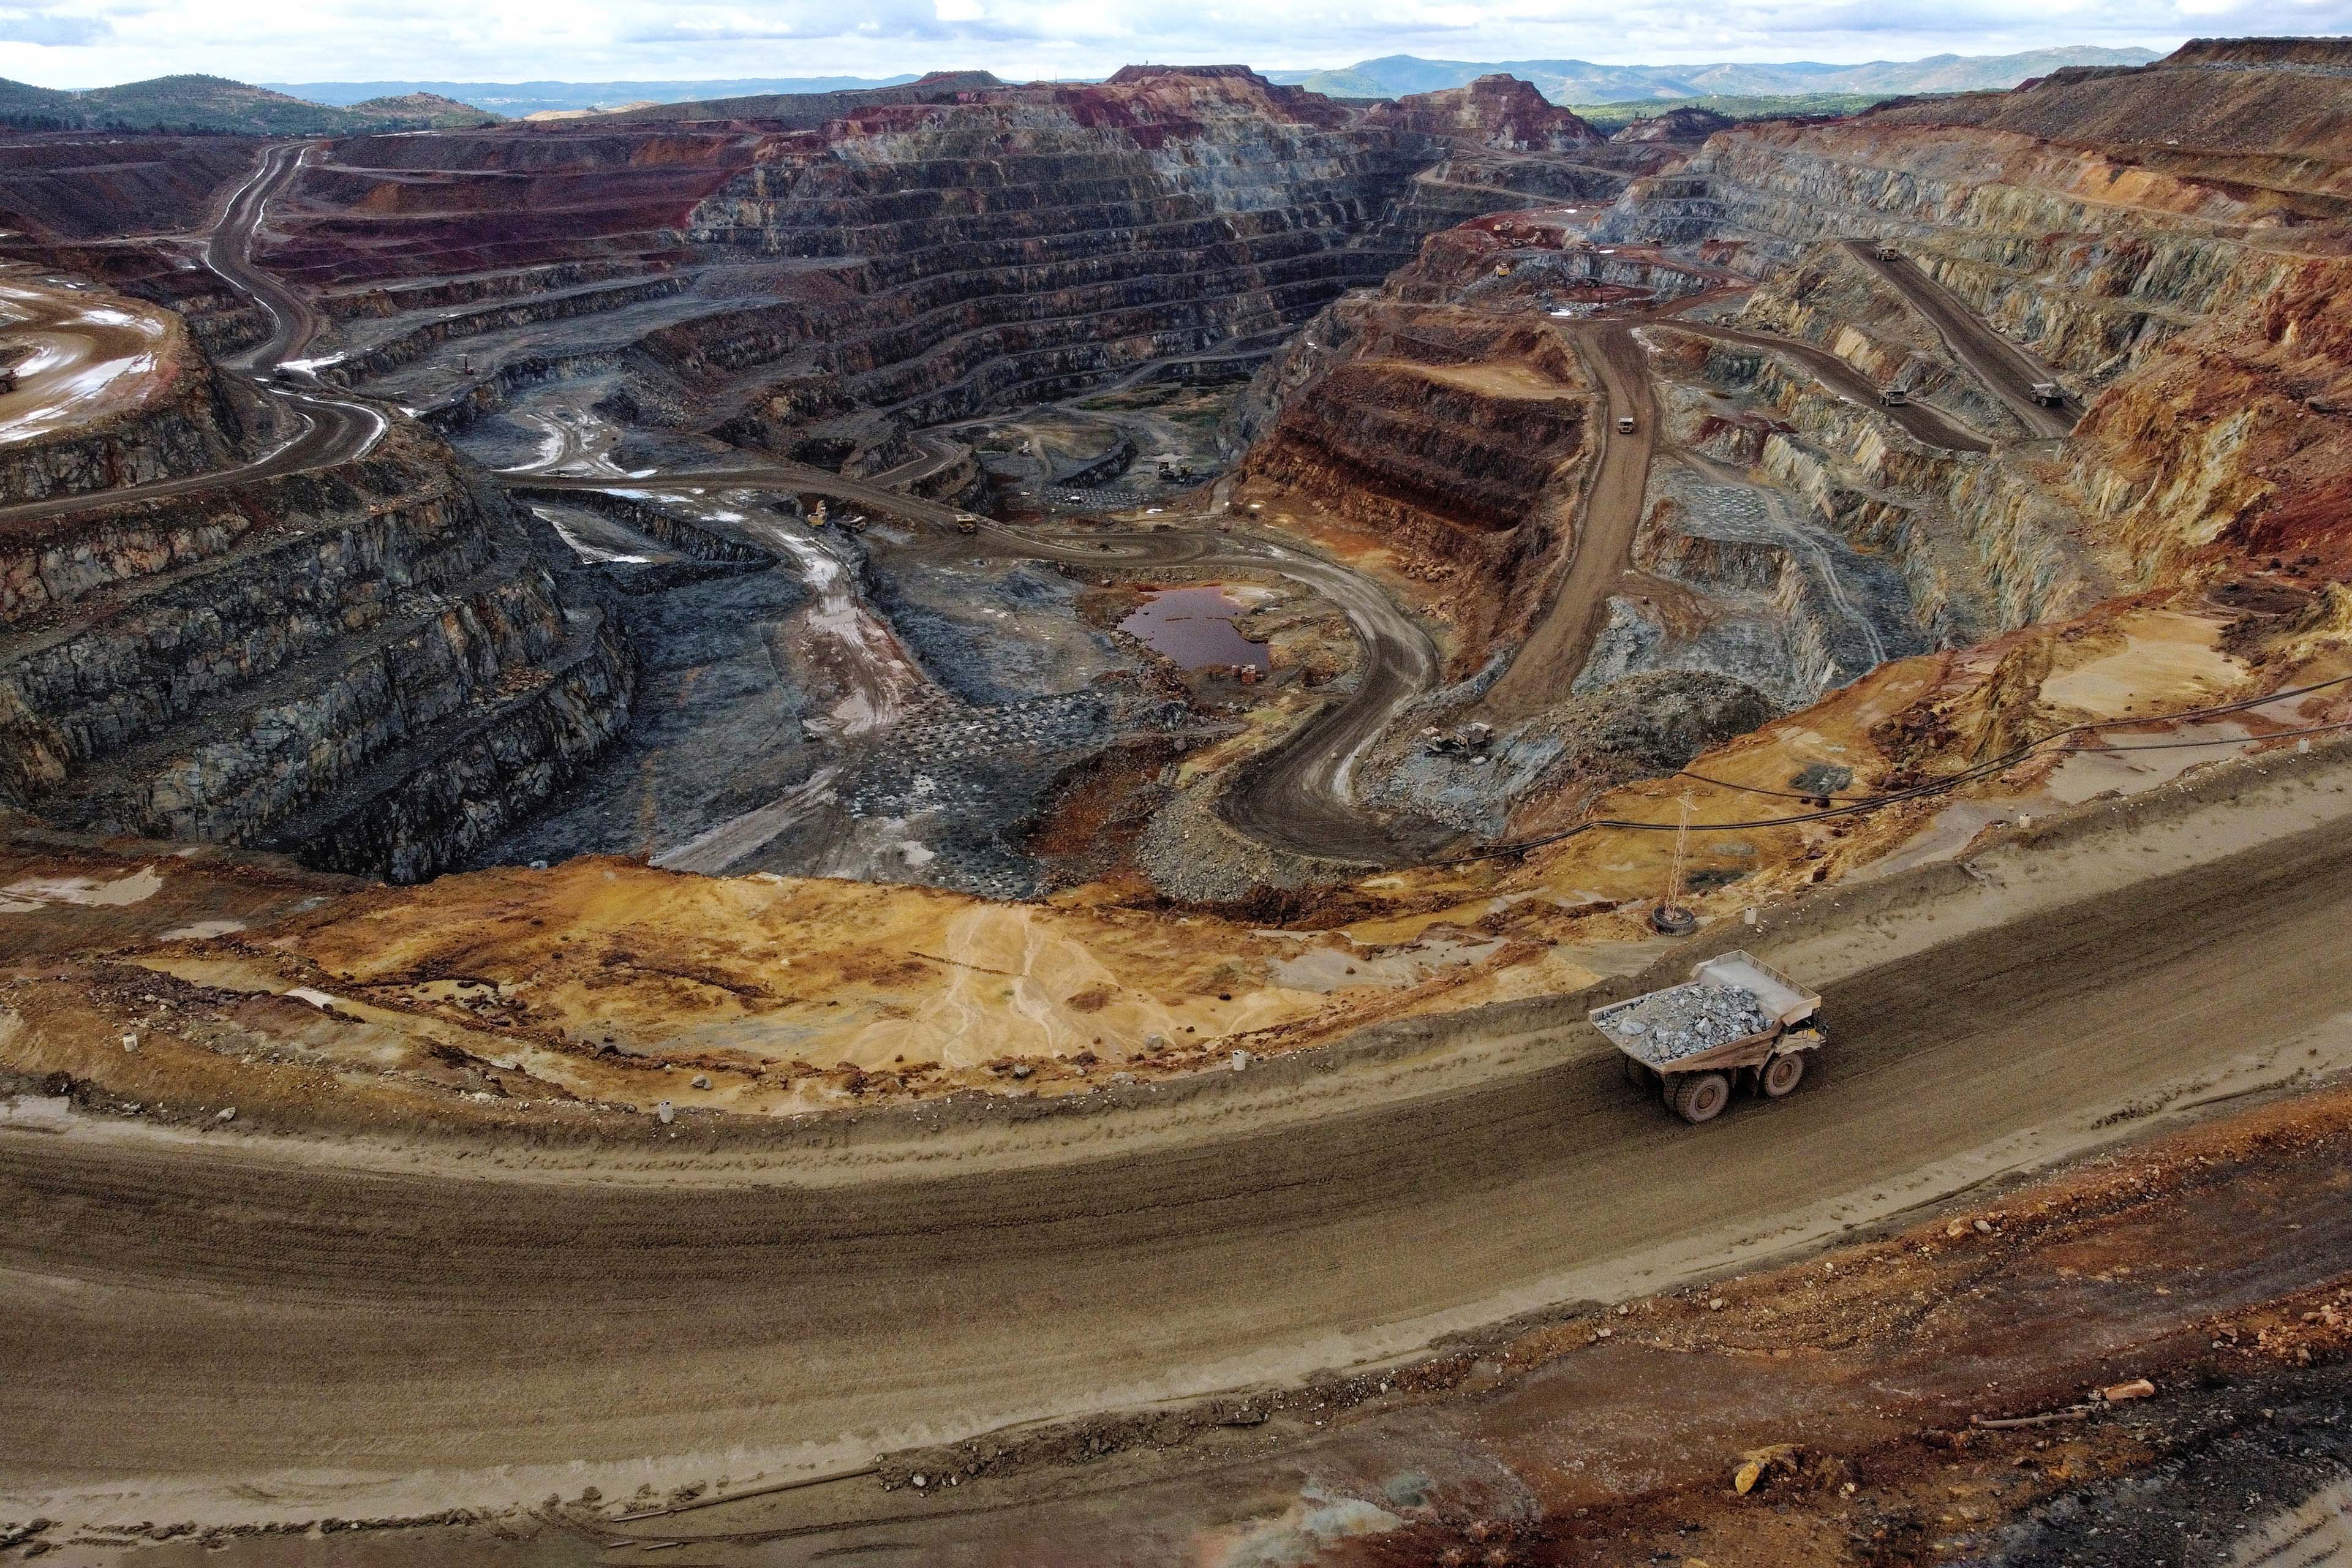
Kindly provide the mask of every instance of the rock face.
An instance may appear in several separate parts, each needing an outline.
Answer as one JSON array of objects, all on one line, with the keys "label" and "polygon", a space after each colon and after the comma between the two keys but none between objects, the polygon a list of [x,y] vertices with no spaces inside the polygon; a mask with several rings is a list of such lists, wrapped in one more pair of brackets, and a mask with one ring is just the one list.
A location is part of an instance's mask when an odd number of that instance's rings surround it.
[{"label": "rock face", "polygon": [[368,458],[320,473],[10,528],[0,547],[0,795],[63,826],[285,847],[320,866],[414,878],[427,875],[545,797],[625,722],[635,669],[604,610],[444,447],[397,433]]},{"label": "rock face", "polygon": [[971,77],[866,93],[757,100],[436,137],[353,139],[301,177],[264,259],[284,275],[324,290],[337,379],[402,399],[453,429],[551,383],[595,380],[591,401],[625,387],[635,419],[869,473],[906,462],[909,428],[1072,393],[1150,360],[1244,345],[1287,331],[1348,288],[1375,281],[1409,255],[1412,239],[1382,226],[1410,174],[1433,154],[1426,138],[1360,122],[1354,110],[1237,68],[1131,68],[1094,87],[1011,87]]},{"label": "rock face", "polygon": [[[1820,343],[1885,383],[1903,374],[2003,442],[2025,434],[1886,283],[1831,240],[1878,235],[1951,295],[2053,366],[2092,404],[2062,460],[2042,453],[1987,459],[1914,454],[1859,431],[1849,413],[1789,384],[1774,394],[1795,428],[1769,446],[1764,460],[1832,510],[1905,552],[1924,605],[1948,605],[1954,633],[1978,636],[2066,612],[2099,589],[2098,553],[2123,583],[2150,580],[2305,491],[2336,483],[2352,457],[2321,432],[2347,376],[2338,312],[2320,301],[2340,298],[2342,196],[2309,160],[2316,149],[2341,145],[2352,105],[2352,50],[2320,40],[2279,44],[2199,43],[2139,71],[2063,73],[2014,92],[1890,109],[1841,125],[1748,127],[1715,138],[1684,172],[1636,185],[1611,221],[1618,236],[1711,245],[1746,270],[1769,277],[1742,319]],[[2076,517],[2089,521],[2096,549],[2081,549]],[[2315,518],[2280,531],[2300,539]]]},{"label": "rock face", "polygon": [[1388,138],[1350,134],[1338,111],[1306,94],[1282,94],[1252,76],[1131,69],[1101,89],[1027,92],[974,105],[889,107],[835,123],[820,142],[779,142],[689,215],[688,235],[703,243],[784,258],[864,258],[857,284],[865,307],[812,331],[807,374],[856,405],[888,407],[922,425],[1020,400],[1056,397],[1129,364],[1290,327],[1350,284],[1376,280],[1400,257],[1349,243],[1378,214],[1402,174]]},{"label": "rock face", "polygon": [[1229,438],[1247,449],[1239,469],[1243,483],[1297,499],[1380,540],[1404,574],[1450,586],[1440,612],[1458,632],[1452,665],[1459,672],[1477,668],[1500,639],[1523,634],[1575,537],[1576,515],[1593,443],[1591,378],[1570,338],[1555,329],[1548,311],[1570,301],[1659,291],[1668,296],[1703,287],[1698,277],[1629,254],[1606,256],[1558,230],[1496,217],[1439,233],[1375,295],[1351,296],[1319,317],[1262,371],[1234,418]]},{"label": "rock face", "polygon": [[1608,147],[1600,132],[1571,111],[1550,103],[1530,83],[1505,75],[1489,75],[1464,88],[1403,98],[1374,107],[1365,123],[1392,128],[1401,135],[1423,140],[1433,151],[1434,162],[1416,175],[1387,221],[1393,231],[1414,238],[1484,214],[1549,203],[1565,205],[1606,204],[1621,193],[1633,174],[1647,171],[1646,150],[1635,149],[1630,158]]},{"label": "rock face", "polygon": [[0,131],[0,225],[18,234],[69,242],[121,235],[128,227],[150,234],[191,230],[202,222],[208,205],[222,190],[252,172],[257,143],[240,136],[126,135],[115,132],[65,134]]},{"label": "rock face", "polygon": [[[2010,745],[2083,710],[2032,696],[2066,651],[2156,608],[2205,627],[2221,605],[2276,605],[2229,621],[2226,645],[2270,673],[2309,658],[2352,570],[2352,446],[2340,437],[2352,388],[2342,161],[2352,149],[2352,48],[2336,40],[2202,41],[2138,70],[2063,71],[2014,91],[1895,106],[1842,123],[1741,126],[1716,135],[1684,168],[1634,183],[1602,228],[1608,237],[1696,248],[1759,279],[1731,321],[1822,349],[1881,387],[1900,386],[1976,433],[1986,451],[1927,445],[1853,395],[1837,395],[1791,356],[1656,328],[1648,335],[1747,410],[1733,419],[1692,406],[1694,447],[1738,461],[1803,503],[1836,542],[1867,552],[1898,569],[1918,620],[1946,648],[1930,693],[1874,731],[1904,765],[1930,773]],[[1957,344],[1910,273],[2073,394],[2065,420],[2044,424]],[[1686,570],[1698,557],[1653,540],[1658,562]]]},{"label": "rock face", "polygon": [[178,316],[121,296],[38,283],[20,277],[0,284],[0,321],[25,336],[18,346],[0,341],[0,370],[22,369],[23,380],[0,391],[0,504],[100,490],[199,473],[230,464],[240,455],[244,424]]},{"label": "rock face", "polygon": [[1701,141],[1736,123],[1729,118],[1711,110],[1687,106],[1628,122],[1609,138],[1614,143],[1650,143]]},{"label": "rock face", "polygon": [[0,504],[97,491],[202,473],[231,465],[240,454],[241,420],[206,374],[180,384],[140,408],[42,439],[0,444]]},{"label": "rock face", "polygon": [[1489,74],[1461,88],[1404,97],[1375,107],[1366,117],[1367,125],[1390,126],[1419,135],[1467,142],[1502,153],[1561,153],[1597,145],[1607,140],[1599,131],[1568,109],[1550,103],[1532,84],[1506,74]]}]

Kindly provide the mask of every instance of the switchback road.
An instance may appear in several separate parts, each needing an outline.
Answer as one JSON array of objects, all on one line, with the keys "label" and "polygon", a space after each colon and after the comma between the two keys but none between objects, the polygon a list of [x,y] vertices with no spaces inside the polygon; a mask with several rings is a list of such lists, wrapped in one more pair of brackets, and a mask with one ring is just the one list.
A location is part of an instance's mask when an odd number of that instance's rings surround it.
[{"label": "switchback road", "polygon": [[1924,444],[1953,451],[1985,452],[1990,444],[1937,410],[1915,402],[1889,407],[1882,401],[1881,390],[1870,378],[1833,353],[1796,341],[1704,321],[1679,319],[1660,324],[1672,330],[1751,347],[1794,359],[1832,391],[1885,416]]},{"label": "switchback road", "polygon": [[364,401],[328,395],[310,386],[275,379],[275,368],[299,353],[315,332],[315,315],[299,296],[254,264],[253,256],[268,203],[291,182],[310,144],[277,144],[267,149],[253,175],[230,195],[204,242],[206,263],[228,283],[255,300],[271,319],[271,332],[259,344],[218,361],[221,369],[248,375],[259,391],[282,402],[297,427],[294,435],[260,458],[230,468],[115,489],[71,494],[0,507],[0,527],[108,510],[172,497],[198,493],[326,468],[363,456],[389,429],[387,416]]},{"label": "switchback road", "polygon": [[2057,408],[2036,403],[2031,390],[2035,384],[2053,380],[2053,374],[2037,363],[1906,258],[1882,258],[1874,241],[1850,240],[1843,243],[1851,255],[1901,293],[1934,328],[1956,359],[2007,406],[2032,435],[2044,438],[2068,436],[2084,410],[2071,395]]}]

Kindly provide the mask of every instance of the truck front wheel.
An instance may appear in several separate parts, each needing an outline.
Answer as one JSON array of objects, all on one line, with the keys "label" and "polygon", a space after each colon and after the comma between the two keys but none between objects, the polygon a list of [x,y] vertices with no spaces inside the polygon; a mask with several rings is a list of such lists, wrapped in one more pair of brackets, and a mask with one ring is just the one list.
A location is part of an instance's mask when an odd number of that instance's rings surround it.
[{"label": "truck front wheel", "polygon": [[1790,1053],[1774,1057],[1765,1067],[1761,1076],[1761,1089],[1766,1097],[1774,1099],[1784,1098],[1797,1088],[1805,1072],[1805,1059],[1801,1054]]},{"label": "truck front wheel", "polygon": [[1675,1112],[1689,1123],[1699,1124],[1712,1120],[1725,1110],[1731,1097],[1731,1085],[1727,1077],[1720,1072],[1693,1073],[1674,1087],[1671,1102]]}]

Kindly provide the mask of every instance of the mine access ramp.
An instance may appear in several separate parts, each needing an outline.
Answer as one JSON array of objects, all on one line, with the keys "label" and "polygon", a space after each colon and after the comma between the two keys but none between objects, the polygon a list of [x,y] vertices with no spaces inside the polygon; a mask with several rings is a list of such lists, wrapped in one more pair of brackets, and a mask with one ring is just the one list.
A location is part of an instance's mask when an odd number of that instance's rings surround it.
[{"label": "mine access ramp", "polygon": [[1744,950],[1735,950],[1695,964],[1690,981],[1590,1011],[1589,1019],[1623,1054],[1628,1080],[1661,1095],[1669,1108],[1693,1124],[1712,1121],[1727,1107],[1736,1089],[1749,1088],[1772,1100],[1793,1092],[1805,1072],[1805,1054],[1826,1041],[1820,1016],[1821,997]]}]

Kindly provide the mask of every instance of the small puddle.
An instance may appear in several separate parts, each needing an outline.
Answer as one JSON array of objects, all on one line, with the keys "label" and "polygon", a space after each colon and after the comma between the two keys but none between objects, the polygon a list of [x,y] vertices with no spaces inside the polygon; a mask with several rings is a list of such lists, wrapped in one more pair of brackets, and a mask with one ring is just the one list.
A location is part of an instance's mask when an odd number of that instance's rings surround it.
[{"label": "small puddle", "polygon": [[1265,645],[1244,638],[1233,626],[1233,617],[1247,608],[1218,584],[1152,591],[1143,605],[1119,623],[1119,627],[1157,653],[1187,668],[1251,666],[1262,676],[1270,673],[1270,660]]}]

